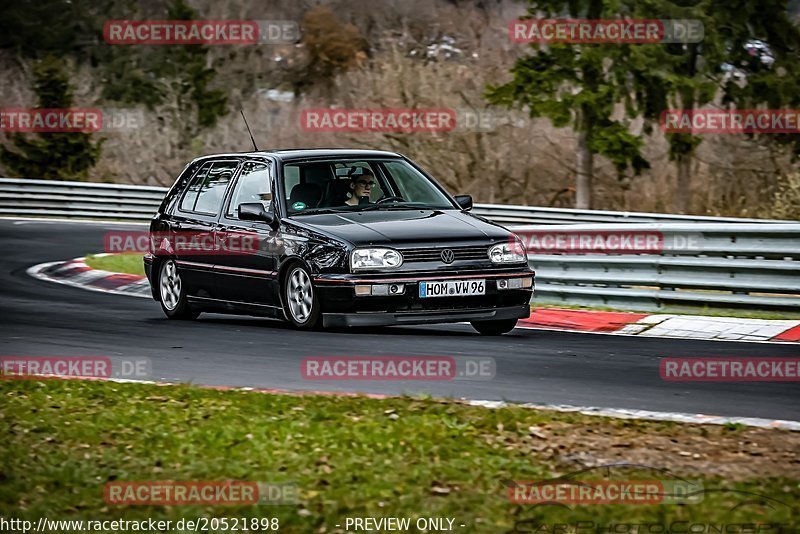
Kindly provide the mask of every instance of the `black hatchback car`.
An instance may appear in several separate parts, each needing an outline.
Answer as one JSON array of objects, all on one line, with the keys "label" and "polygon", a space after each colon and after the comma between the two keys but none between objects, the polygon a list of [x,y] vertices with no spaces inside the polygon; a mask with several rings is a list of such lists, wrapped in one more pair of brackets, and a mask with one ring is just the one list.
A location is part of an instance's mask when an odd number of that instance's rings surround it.
[{"label": "black hatchback car", "polygon": [[480,334],[496,335],[511,331],[519,318],[529,317],[534,273],[528,266],[523,244],[511,231],[469,212],[473,199],[467,195],[451,197],[425,170],[398,153],[365,150],[309,149],[227,154],[201,157],[188,164],[165,197],[150,225],[151,248],[143,260],[153,295],[169,318],[194,318],[203,311],[253,314],[285,319],[298,328],[469,322]]}]

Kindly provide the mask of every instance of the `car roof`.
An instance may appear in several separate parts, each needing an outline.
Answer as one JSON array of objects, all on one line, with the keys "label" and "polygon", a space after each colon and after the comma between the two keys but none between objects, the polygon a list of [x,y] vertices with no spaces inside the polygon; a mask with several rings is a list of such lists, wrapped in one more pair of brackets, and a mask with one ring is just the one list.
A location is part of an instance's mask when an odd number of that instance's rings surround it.
[{"label": "car roof", "polygon": [[398,153],[386,151],[359,149],[323,148],[312,148],[310,149],[281,149],[256,151],[235,153],[227,153],[208,155],[197,158],[197,160],[210,158],[251,156],[255,157],[260,156],[271,156],[284,161],[289,160],[298,160],[320,158],[355,158],[382,157],[397,158],[403,156]]}]

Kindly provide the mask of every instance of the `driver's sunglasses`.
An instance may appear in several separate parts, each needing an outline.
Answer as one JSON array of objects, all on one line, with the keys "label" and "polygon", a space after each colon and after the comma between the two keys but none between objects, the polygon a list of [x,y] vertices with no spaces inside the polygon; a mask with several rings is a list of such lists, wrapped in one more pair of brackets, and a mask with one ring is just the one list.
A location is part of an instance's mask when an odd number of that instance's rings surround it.
[{"label": "driver's sunglasses", "polygon": [[376,185],[376,182],[372,181],[367,181],[359,180],[355,182],[358,183],[356,184],[366,187],[372,187]]}]

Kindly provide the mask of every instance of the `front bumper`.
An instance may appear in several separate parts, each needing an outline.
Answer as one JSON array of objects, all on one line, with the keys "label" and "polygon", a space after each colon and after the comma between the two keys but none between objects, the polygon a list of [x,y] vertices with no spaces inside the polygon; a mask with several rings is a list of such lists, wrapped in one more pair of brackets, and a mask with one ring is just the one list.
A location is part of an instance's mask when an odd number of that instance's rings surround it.
[{"label": "front bumper", "polygon": [[[374,275],[318,275],[315,279],[315,286],[323,308],[323,325],[328,326],[366,326],[445,323],[523,318],[529,317],[533,288],[499,289],[497,281],[501,279],[533,277],[534,273],[529,269],[504,270],[476,270],[451,272],[401,273]],[[485,295],[420,298],[419,293],[419,281],[466,280],[483,278],[486,282]],[[355,286],[364,284],[404,284],[404,294],[355,296]]]},{"label": "front bumper", "polygon": [[387,326],[398,325],[433,324],[475,321],[512,319],[526,318],[530,316],[530,307],[527,303],[521,306],[462,310],[447,310],[416,312],[402,312],[398,313],[384,312],[334,313],[323,313],[323,327]]}]

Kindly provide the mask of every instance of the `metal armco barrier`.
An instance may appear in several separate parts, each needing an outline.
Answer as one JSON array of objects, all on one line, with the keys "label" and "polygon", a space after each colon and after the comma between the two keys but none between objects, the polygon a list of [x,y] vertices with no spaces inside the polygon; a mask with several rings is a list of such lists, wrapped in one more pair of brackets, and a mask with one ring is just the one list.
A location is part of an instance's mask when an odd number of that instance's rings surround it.
[{"label": "metal armco barrier", "polygon": [[[529,261],[536,271],[536,302],[602,306],[653,311],[676,305],[800,310],[800,222],[769,220],[675,215],[476,204],[474,213],[503,224],[524,236],[526,231],[608,233],[658,232],[663,238],[664,249],[647,253],[549,253],[543,250],[529,250]],[[0,183],[0,216],[34,216],[101,219],[145,222],[153,216],[167,189],[159,187],[1,178]]]},{"label": "metal armco barrier", "polygon": [[[560,235],[593,237],[599,234],[614,233],[616,237],[636,235],[660,235],[663,245],[659,250],[630,253],[623,251],[606,251],[602,253],[572,253],[568,252],[548,253],[546,247],[528,247],[529,264],[536,270],[536,302],[546,302],[656,311],[668,306],[751,307],[755,309],[800,309],[800,223],[754,224],[655,223],[614,225],[603,224],[558,226],[509,226],[529,244],[540,245],[547,242],[542,237],[548,235],[550,244]],[[527,232],[533,232],[538,241],[531,241]]]},{"label": "metal armco barrier", "polygon": [[148,221],[154,215],[168,188],[113,184],[1,178],[0,183],[0,216],[36,216],[78,218],[93,218],[129,221]]},{"label": "metal armco barrier", "polygon": [[725,217],[720,217],[632,212],[572,209],[560,208],[483,204],[475,204],[472,212],[504,225],[523,224],[557,225],[587,223],[637,223],[660,222],[691,223],[785,223],[790,221],[767,219],[756,219]]},{"label": "metal armco barrier", "polygon": [[[154,213],[168,188],[159,187],[81,182],[70,182],[43,180],[0,178],[0,215],[73,217],[80,218],[96,218],[140,221],[149,219]],[[664,222],[693,223],[787,223],[779,220],[715,217],[627,212],[484,204],[474,204],[473,213],[505,225],[532,224],[630,223]]]}]

